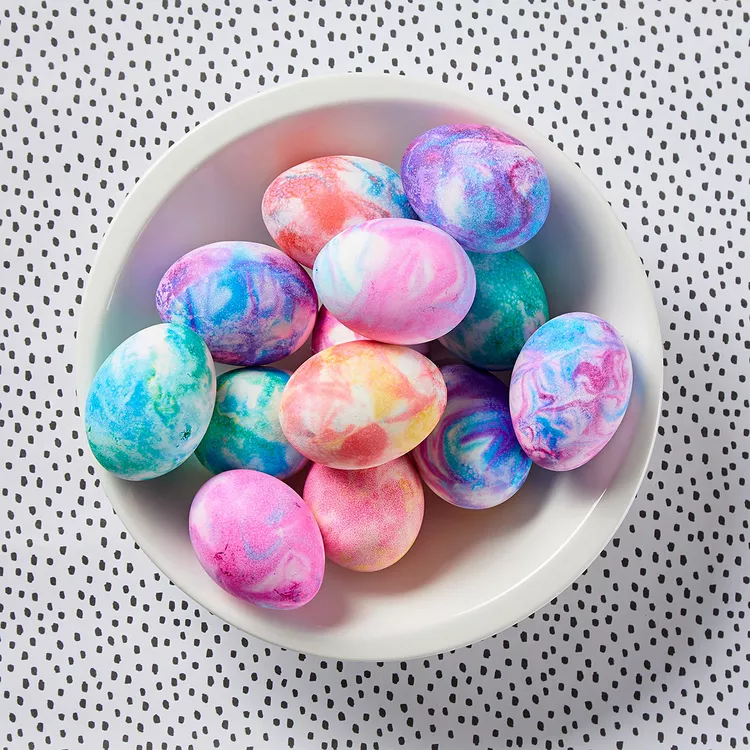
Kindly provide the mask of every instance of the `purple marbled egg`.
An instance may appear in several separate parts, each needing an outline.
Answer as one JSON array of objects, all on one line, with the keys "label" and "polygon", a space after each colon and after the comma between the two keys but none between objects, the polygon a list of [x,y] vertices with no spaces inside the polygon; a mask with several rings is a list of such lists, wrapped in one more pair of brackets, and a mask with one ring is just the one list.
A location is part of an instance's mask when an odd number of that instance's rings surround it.
[{"label": "purple marbled egg", "polygon": [[533,152],[524,144],[506,133],[486,125],[460,124],[437,127],[417,137],[406,150],[401,167],[402,182],[410,203],[421,219],[442,229],[453,237],[468,251],[483,253],[505,252],[517,248],[529,240],[540,230],[549,212],[550,200],[550,186],[545,170]]},{"label": "purple marbled egg", "polygon": [[255,365],[275,362],[293,353],[306,341],[312,330],[317,312],[317,297],[312,281],[299,264],[277,249],[257,243],[245,242],[220,242],[198,248],[179,258],[165,273],[158,287],[156,298],[157,309],[163,321],[184,324],[201,335],[216,362],[235,365]]}]

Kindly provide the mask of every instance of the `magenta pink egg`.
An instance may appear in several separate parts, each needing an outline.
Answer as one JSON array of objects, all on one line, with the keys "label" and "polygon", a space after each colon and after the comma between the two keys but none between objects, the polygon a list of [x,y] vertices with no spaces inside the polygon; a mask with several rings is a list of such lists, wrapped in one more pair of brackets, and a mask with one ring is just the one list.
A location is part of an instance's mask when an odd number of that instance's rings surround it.
[{"label": "magenta pink egg", "polygon": [[304,498],[318,522],[323,537],[326,555],[332,561],[344,567],[361,572],[377,571],[394,564],[412,547],[421,527],[424,510],[424,497],[421,481],[409,458],[404,456],[376,468],[348,471],[313,465],[304,488]]},{"label": "magenta pink egg", "polygon": [[[370,340],[356,333],[337,320],[325,307],[321,306],[312,332],[311,343],[312,353],[315,354],[334,345],[359,340]],[[425,355],[429,353],[429,342],[411,345],[413,350]]]},{"label": "magenta pink egg", "polygon": [[407,219],[386,218],[365,222],[341,232],[324,247],[315,261],[313,278],[320,300],[341,323],[362,336],[381,342],[404,345],[423,343],[440,337],[458,325],[467,314],[475,297],[476,283],[474,268],[467,254],[451,236],[431,225]]},{"label": "magenta pink egg", "polygon": [[189,520],[189,531],[192,544],[200,564],[216,583],[231,594],[252,604],[267,608],[289,610],[303,606],[315,596],[321,586],[325,563],[322,537],[312,513],[295,491],[275,477],[252,470],[232,470],[213,477],[198,491],[191,505]]}]

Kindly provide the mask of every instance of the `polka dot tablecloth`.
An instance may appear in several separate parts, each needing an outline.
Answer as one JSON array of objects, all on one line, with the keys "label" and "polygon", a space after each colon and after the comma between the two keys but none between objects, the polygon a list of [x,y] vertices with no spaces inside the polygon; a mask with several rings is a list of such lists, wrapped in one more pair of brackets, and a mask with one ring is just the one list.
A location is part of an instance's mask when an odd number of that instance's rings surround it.
[{"label": "polka dot tablecloth", "polygon": [[[748,261],[750,9],[735,0],[562,1],[260,0],[20,0],[0,4],[0,237],[3,243],[0,285],[0,438],[2,442],[0,586],[0,748],[291,748],[420,749],[747,747],[750,709],[748,433]],[[73,363],[76,325],[88,273],[108,223],[139,175],[178,138],[211,114],[276,83],[345,70],[404,74],[488,96],[534,125],[590,174],[627,227],[652,282],[664,336],[665,391],[661,426],[647,479],[617,536],[577,583],[530,619],[486,642],[448,654],[403,663],[363,664],[326,661],[267,646],[222,623],[169,584],[129,538],[99,488],[77,414]]]}]

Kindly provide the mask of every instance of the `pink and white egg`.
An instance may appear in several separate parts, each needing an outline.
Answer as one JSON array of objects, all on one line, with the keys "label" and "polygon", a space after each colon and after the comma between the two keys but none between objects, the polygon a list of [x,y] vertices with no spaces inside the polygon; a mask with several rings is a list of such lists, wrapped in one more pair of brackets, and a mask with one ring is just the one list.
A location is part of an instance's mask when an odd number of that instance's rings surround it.
[{"label": "pink and white egg", "polygon": [[343,231],[327,244],[317,257],[313,270],[313,280],[321,301],[335,318],[359,335],[381,342],[404,345],[428,342],[446,334],[462,321],[471,307],[476,291],[476,279],[472,263],[457,241],[438,228],[418,221],[391,218],[368,221]]},{"label": "pink and white egg", "polygon": [[325,564],[322,537],[313,515],[298,494],[279,479],[253,470],[232,470],[213,477],[197,493],[192,503],[189,518],[190,539],[200,564],[212,579],[227,592],[254,605],[276,609],[295,609],[307,603],[317,594],[322,582]]}]

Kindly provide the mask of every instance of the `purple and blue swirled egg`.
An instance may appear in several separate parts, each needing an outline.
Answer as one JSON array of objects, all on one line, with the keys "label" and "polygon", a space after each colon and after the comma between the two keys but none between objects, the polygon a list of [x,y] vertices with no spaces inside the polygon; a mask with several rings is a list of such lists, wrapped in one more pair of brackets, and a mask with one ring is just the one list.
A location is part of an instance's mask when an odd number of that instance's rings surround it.
[{"label": "purple and blue swirled egg", "polygon": [[317,297],[312,281],[300,265],[278,249],[254,242],[219,242],[198,248],[182,256],[167,270],[158,286],[156,297],[157,309],[163,321],[183,324],[191,328],[203,338],[215,361],[232,365],[254,365],[271,363],[282,359],[299,349],[312,332],[317,312]]},{"label": "purple and blue swirled egg", "polygon": [[483,509],[499,505],[516,493],[524,483],[531,468],[531,461],[523,452],[514,433],[511,419],[507,386],[491,374],[464,364],[449,364],[440,369],[447,388],[447,405],[440,421],[429,437],[417,446],[412,453],[417,468],[424,482],[439,496],[450,503],[464,508]]},{"label": "purple and blue swirled egg", "polygon": [[465,250],[481,253],[505,252],[519,247],[531,239],[540,230],[548,215],[550,204],[550,188],[548,178],[543,166],[529,147],[506,133],[486,125],[470,124],[437,126],[419,136],[406,148],[401,167],[402,182],[411,206],[422,220],[440,228],[455,238]]},{"label": "purple and blue swirled egg", "polygon": [[574,469],[586,463],[599,453],[614,435],[624,416],[629,403],[633,382],[633,370],[630,354],[623,340],[613,326],[598,316],[587,313],[569,313],[553,319],[542,326],[527,340],[515,364],[510,385],[510,408],[514,429],[522,448],[536,464],[553,471],[564,471]]}]

